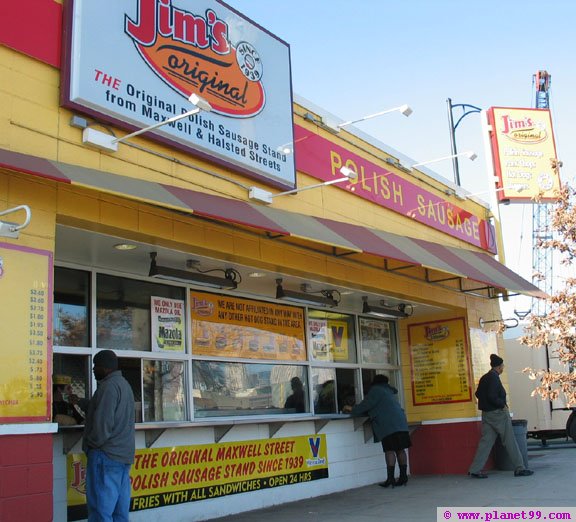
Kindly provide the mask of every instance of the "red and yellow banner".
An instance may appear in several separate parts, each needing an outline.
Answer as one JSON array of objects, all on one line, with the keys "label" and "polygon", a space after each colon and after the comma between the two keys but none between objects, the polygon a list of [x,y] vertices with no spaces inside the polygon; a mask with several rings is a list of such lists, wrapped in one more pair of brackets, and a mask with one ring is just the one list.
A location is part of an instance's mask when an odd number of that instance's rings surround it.
[{"label": "red and yellow banner", "polygon": [[412,379],[413,405],[420,405],[462,402],[471,400],[471,387],[470,366],[466,338],[465,322],[463,318],[457,318],[432,322],[409,325],[409,341]]},{"label": "red and yellow banner", "polygon": [[[328,460],[325,434],[225,443],[137,450],[130,476],[132,488],[130,511],[136,511],[207,499],[310,481],[328,477]],[[82,518],[85,504],[85,476],[86,458],[84,454],[68,454],[67,461],[68,501],[68,520],[78,520]]]},{"label": "red and yellow banner", "polygon": [[474,214],[456,205],[451,198],[431,192],[386,168],[335,143],[308,129],[295,125],[296,162],[297,170],[323,181],[332,181],[340,176],[339,171],[344,165],[357,173],[358,177],[348,183],[340,183],[338,187],[385,208],[410,218],[432,228],[491,252],[496,253],[494,226],[485,218],[483,212]]},{"label": "red and yellow banner", "polygon": [[304,317],[303,309],[295,307],[274,304],[266,302],[192,291],[190,294],[192,327],[192,350],[195,355],[202,355],[259,359],[288,360],[301,361],[306,359]]},{"label": "red and yellow banner", "polygon": [[531,202],[537,197],[544,202],[556,201],[560,184],[559,172],[556,166],[557,160],[550,111],[546,109],[494,108],[488,110],[488,119],[492,128],[491,139],[495,171],[499,180],[497,189],[499,200],[523,203]]},{"label": "red and yellow banner", "polygon": [[50,421],[51,417],[50,404],[51,400],[50,379],[51,357],[50,330],[52,326],[51,314],[52,310],[52,252],[23,247],[0,242],[0,337],[3,341],[0,348],[4,369],[0,374],[0,422]]}]

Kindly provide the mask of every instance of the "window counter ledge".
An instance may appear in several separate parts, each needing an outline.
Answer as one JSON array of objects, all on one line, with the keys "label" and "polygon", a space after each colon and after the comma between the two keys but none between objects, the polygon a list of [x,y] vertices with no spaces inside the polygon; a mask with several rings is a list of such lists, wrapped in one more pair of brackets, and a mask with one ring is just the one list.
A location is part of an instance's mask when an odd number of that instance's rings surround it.
[{"label": "window counter ledge", "polygon": [[[323,415],[307,415],[286,417],[250,418],[223,418],[198,421],[178,422],[151,422],[137,423],[135,427],[136,431],[144,431],[146,447],[150,448],[167,429],[184,429],[210,427],[214,428],[214,443],[218,442],[232,429],[237,425],[260,424],[267,424],[269,428],[269,437],[271,438],[286,424],[294,422],[314,422],[315,433],[319,433],[330,421],[347,420],[351,418],[349,414],[327,414]],[[63,448],[65,454],[82,438],[83,428],[82,424],[72,426],[59,426],[57,431],[65,436]]]}]

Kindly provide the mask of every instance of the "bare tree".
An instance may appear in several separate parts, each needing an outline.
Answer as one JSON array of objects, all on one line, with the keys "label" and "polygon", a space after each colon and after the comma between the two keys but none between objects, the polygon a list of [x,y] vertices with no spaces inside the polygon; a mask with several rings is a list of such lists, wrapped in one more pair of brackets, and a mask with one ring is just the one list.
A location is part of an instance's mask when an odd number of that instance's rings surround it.
[{"label": "bare tree", "polygon": [[[563,371],[552,371],[548,369],[525,369],[532,379],[540,381],[533,393],[552,400],[563,396],[569,406],[576,406],[576,278],[571,275],[564,280],[563,287],[549,296],[547,313],[543,316],[529,315],[528,319],[529,323],[524,336],[520,338],[520,343],[538,349],[547,345],[557,356],[564,367]],[[566,185],[560,192],[558,203],[551,212],[552,239],[540,240],[533,248],[550,248],[559,253],[562,265],[566,266],[568,272],[572,272],[576,262],[576,191]]]}]

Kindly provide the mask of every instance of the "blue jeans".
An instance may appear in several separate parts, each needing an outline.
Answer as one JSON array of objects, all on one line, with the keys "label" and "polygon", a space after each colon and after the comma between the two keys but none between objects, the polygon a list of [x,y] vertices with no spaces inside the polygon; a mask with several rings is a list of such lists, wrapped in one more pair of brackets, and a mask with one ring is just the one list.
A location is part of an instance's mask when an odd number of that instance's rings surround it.
[{"label": "blue jeans", "polygon": [[86,495],[88,510],[88,522],[128,522],[128,518],[130,503],[130,481],[129,476],[130,464],[125,464],[111,459],[101,450],[91,449],[87,455]]}]

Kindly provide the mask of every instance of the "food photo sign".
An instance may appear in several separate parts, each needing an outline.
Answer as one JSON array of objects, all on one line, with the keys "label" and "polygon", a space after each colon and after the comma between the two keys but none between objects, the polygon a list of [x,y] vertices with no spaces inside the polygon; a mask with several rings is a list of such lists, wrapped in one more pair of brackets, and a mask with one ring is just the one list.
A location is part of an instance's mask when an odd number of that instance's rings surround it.
[{"label": "food photo sign", "polygon": [[144,136],[166,142],[202,158],[217,162],[278,187],[295,187],[294,155],[284,151],[286,145],[293,142],[292,96],[289,45],[218,0],[75,0],[66,3],[65,21],[68,37],[63,65],[62,106],[129,129],[141,129],[189,111],[194,107],[187,100],[193,92],[211,104],[212,112],[204,111],[160,127]]}]

